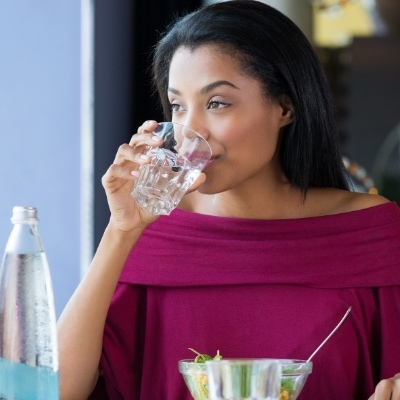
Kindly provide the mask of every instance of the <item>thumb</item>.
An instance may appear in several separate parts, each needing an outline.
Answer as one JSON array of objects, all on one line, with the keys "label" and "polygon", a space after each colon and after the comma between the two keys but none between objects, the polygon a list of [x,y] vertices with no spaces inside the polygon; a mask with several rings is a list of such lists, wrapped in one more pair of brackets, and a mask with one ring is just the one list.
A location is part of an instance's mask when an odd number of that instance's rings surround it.
[{"label": "thumb", "polygon": [[192,192],[196,190],[201,184],[205,182],[206,178],[206,177],[205,173],[200,173],[200,174],[196,180],[191,185],[186,193],[187,194]]}]

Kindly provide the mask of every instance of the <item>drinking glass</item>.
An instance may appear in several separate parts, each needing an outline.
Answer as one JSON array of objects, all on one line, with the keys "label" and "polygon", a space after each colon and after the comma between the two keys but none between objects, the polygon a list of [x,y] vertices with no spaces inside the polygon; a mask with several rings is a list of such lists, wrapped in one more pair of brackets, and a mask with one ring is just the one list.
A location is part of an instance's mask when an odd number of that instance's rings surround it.
[{"label": "drinking glass", "polygon": [[210,159],[212,154],[210,146],[203,137],[192,129],[181,124],[170,122],[160,122],[158,126],[153,133],[165,140],[160,147],[148,149],[146,154],[150,157],[150,163],[139,167],[139,176],[134,186],[132,194],[139,206],[156,215],[168,215],[179,203],[183,196],[199,175]]},{"label": "drinking glass", "polygon": [[278,360],[268,359],[224,359],[217,361],[206,361],[206,366],[208,382],[208,395],[210,400],[279,400],[281,377],[281,364]]}]

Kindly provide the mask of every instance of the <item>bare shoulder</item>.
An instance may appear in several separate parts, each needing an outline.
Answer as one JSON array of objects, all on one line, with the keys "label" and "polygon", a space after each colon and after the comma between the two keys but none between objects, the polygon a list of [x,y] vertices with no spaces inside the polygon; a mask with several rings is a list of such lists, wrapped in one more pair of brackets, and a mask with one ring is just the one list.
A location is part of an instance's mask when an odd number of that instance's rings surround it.
[{"label": "bare shoulder", "polygon": [[316,189],[312,196],[311,203],[318,209],[317,214],[320,215],[325,215],[342,213],[360,210],[391,202],[386,198],[380,195],[355,192],[337,189]]},{"label": "bare shoulder", "polygon": [[346,210],[343,211],[354,211],[372,207],[391,202],[388,199],[382,196],[374,194],[351,192],[344,191],[343,200],[343,204],[340,205]]}]

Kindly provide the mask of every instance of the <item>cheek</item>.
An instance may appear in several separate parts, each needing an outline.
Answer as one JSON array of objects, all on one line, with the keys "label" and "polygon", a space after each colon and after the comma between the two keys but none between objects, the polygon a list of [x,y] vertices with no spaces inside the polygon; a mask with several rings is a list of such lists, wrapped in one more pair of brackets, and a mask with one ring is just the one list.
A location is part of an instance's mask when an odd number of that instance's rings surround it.
[{"label": "cheek", "polygon": [[244,124],[240,122],[233,122],[228,123],[220,124],[214,127],[214,136],[217,141],[227,150],[233,151],[235,149],[239,149],[244,146],[248,147],[253,140],[255,140],[254,129],[255,128],[248,124]]},{"label": "cheek", "polygon": [[[252,113],[248,109],[246,114],[234,119],[226,120],[213,121],[212,125],[213,138],[223,146],[228,153],[239,153],[245,155],[254,153],[257,158],[263,158],[270,157],[274,154],[278,144],[279,132],[279,127],[274,124],[273,118],[265,118],[265,109],[263,113]],[[263,118],[256,118],[261,115],[264,114]]]},{"label": "cheek", "polygon": [[210,124],[213,137],[219,142],[224,144],[227,143],[236,143],[244,140],[246,135],[246,129],[244,129],[243,125],[234,120],[228,118],[224,119],[210,121]]},{"label": "cheek", "polygon": [[248,157],[254,156],[254,162],[257,163],[262,160],[271,159],[277,150],[279,134],[276,131],[270,132],[266,129],[257,129],[253,127],[241,132],[232,132],[232,135],[226,138],[225,142],[227,150],[231,150]]}]

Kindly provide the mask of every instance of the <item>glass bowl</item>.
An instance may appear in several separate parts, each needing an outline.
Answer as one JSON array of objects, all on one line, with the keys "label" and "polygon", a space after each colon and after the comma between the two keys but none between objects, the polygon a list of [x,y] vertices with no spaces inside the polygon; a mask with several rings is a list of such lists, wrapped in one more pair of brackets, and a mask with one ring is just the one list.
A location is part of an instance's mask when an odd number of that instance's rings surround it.
[{"label": "glass bowl", "polygon": [[301,392],[309,375],[312,371],[313,365],[311,361],[308,362],[304,360],[290,359],[281,359],[280,361],[282,364],[282,377],[280,395],[280,400],[296,400]]},{"label": "glass bowl", "polygon": [[[312,371],[312,362],[306,362],[305,360],[289,359],[282,359],[278,360],[282,363],[282,377],[280,395],[279,400],[296,400],[303,388],[308,376]],[[178,362],[179,371],[182,375],[185,382],[194,400],[208,400],[208,383],[205,363],[195,363],[192,358],[191,360],[182,360]]]}]

